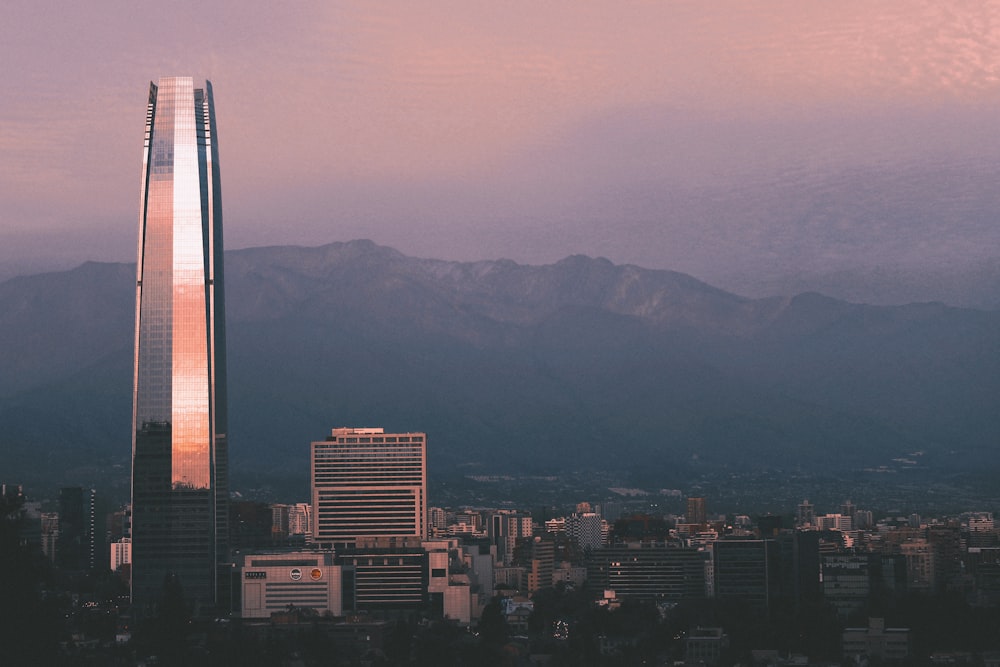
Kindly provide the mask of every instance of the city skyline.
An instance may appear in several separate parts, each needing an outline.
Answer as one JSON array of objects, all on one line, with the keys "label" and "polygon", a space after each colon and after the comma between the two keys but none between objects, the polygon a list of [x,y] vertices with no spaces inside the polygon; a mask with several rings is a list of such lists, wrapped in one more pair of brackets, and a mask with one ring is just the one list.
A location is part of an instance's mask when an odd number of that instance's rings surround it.
[{"label": "city skyline", "polygon": [[223,278],[222,211],[217,128],[211,82],[197,89],[191,77],[164,77],[150,84],[143,158],[137,274],[133,409],[132,522],[132,601],[141,613],[154,613],[170,578],[197,604],[212,609],[219,601],[218,565],[228,559],[228,475],[224,283]]}]

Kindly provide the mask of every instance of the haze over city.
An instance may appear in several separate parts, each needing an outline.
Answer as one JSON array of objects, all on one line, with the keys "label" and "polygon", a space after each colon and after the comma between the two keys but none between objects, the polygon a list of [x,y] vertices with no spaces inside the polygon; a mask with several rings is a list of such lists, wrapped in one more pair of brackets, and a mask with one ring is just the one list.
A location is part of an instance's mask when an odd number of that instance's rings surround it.
[{"label": "haze over city", "polygon": [[139,155],[134,138],[142,134],[143,83],[165,72],[194,73],[213,80],[220,94],[228,248],[287,244],[314,245],[365,237],[413,256],[463,260],[510,258],[523,263],[546,263],[579,253],[647,267],[676,269],[740,293],[792,292],[822,284],[811,278],[845,272],[959,271],[996,260],[1000,141],[994,124],[1000,91],[1000,3],[726,2],[714,3],[390,3],[101,3],[95,6],[44,2],[5,8],[0,34],[7,92],[0,100],[0,144],[5,174],[0,185],[0,276],[70,267],[84,260],[134,261]]}]

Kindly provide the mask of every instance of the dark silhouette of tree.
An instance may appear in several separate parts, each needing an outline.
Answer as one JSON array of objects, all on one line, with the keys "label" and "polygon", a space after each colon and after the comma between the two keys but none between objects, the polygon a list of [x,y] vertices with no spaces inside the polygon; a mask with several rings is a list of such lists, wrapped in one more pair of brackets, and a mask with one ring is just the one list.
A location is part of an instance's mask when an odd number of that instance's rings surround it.
[{"label": "dark silhouette of tree", "polygon": [[47,600],[41,592],[51,577],[51,572],[43,555],[24,540],[25,517],[23,509],[24,498],[21,494],[0,495],[0,592],[0,664],[10,665],[23,664],[46,664],[55,659],[62,625],[56,600],[50,596]]},{"label": "dark silhouette of tree", "polygon": [[509,637],[509,631],[501,609],[501,602],[498,596],[492,599],[484,608],[478,626],[481,642],[487,646],[498,647],[506,643]]},{"label": "dark silhouette of tree", "polygon": [[174,665],[187,664],[187,638],[191,630],[191,614],[184,597],[183,586],[175,574],[169,572],[164,578],[157,613],[154,617],[141,620],[137,627],[136,639],[140,652],[156,655],[164,665]]}]

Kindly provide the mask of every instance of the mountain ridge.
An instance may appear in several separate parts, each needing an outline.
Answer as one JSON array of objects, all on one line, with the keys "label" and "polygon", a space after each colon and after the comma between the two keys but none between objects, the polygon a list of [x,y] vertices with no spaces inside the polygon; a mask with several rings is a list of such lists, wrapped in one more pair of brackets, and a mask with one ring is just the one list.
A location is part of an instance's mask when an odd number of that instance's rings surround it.
[{"label": "mountain ridge", "polygon": [[[225,262],[233,474],[257,475],[269,470],[306,475],[308,443],[339,425],[374,425],[429,432],[432,464],[442,469],[515,469],[636,465],[676,476],[693,466],[824,466],[844,470],[882,465],[905,452],[925,450],[921,464],[957,468],[996,464],[1000,421],[991,398],[1000,395],[1000,313],[928,303],[888,307],[849,303],[814,293],[756,299],[731,294],[684,274],[575,255],[545,266],[520,265],[509,260],[462,262],[412,258],[366,240],[314,247],[275,246],[227,252]],[[0,364],[0,464],[10,471],[30,471],[31,451],[42,446],[57,465],[128,467],[135,265],[88,263],[71,270],[0,282]]]}]

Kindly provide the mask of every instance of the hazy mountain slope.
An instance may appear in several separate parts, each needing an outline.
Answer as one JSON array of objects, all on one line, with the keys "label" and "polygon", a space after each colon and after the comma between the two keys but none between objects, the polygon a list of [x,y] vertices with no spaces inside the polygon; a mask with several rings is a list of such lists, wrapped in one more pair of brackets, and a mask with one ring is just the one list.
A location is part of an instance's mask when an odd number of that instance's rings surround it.
[{"label": "hazy mountain slope", "polygon": [[[314,248],[255,248],[226,254],[232,458],[236,476],[308,475],[308,443],[338,425],[365,425],[428,432],[432,467],[475,470],[637,467],[677,476],[694,466],[854,468],[882,464],[911,451],[925,450],[921,465],[967,468],[997,464],[996,441],[1000,426],[994,398],[1000,394],[1000,313],[927,304],[893,307],[860,306],[814,294],[755,300],[738,297],[678,273],[612,265],[607,260],[571,257],[549,266],[521,266],[508,261],[459,263],[413,258],[360,240]],[[0,465],[20,477],[43,465],[54,471],[96,462],[95,475],[128,474],[134,269],[126,265],[89,264],[72,271],[20,278],[0,285],[0,325],[6,344],[0,348]]]},{"label": "hazy mountain slope", "polygon": [[135,267],[129,265],[88,262],[73,270],[13,278],[0,284],[0,379],[0,396],[5,396],[22,389],[65,377],[91,364],[97,359],[125,346],[131,348],[134,334]]}]

